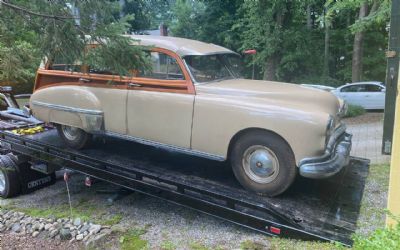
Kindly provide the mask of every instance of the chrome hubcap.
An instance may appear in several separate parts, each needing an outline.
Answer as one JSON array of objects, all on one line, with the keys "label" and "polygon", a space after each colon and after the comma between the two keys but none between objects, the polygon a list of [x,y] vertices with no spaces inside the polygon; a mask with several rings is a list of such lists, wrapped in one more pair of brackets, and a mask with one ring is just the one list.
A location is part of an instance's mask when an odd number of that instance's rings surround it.
[{"label": "chrome hubcap", "polygon": [[279,162],[275,154],[268,148],[264,146],[258,145],[249,147],[244,153],[243,158],[243,165],[246,175],[252,180],[258,183],[263,184],[270,183],[276,178],[279,173]]},{"label": "chrome hubcap", "polygon": [[79,134],[79,128],[68,126],[62,125],[62,130],[64,135],[67,139],[72,141],[78,138]]},{"label": "chrome hubcap", "polygon": [[5,176],[3,172],[4,171],[0,171],[0,192],[3,193],[5,189]]}]

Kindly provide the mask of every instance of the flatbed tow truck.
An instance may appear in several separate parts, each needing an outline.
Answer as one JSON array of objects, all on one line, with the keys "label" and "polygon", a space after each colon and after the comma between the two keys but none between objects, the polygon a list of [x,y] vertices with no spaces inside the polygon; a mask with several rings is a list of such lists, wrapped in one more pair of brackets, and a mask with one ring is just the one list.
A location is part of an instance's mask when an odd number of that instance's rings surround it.
[{"label": "flatbed tow truck", "polygon": [[[237,183],[228,164],[181,154],[114,138],[95,137],[93,145],[89,148],[80,151],[65,148],[55,129],[44,124],[44,131],[38,130],[31,134],[18,133],[18,131],[28,130],[38,126],[37,122],[23,119],[24,123],[19,122],[16,117],[4,116],[0,113],[0,172],[5,180],[5,187],[2,196],[9,197],[43,188],[55,183],[55,171],[66,168],[96,179],[112,183],[127,189],[161,199],[211,215],[270,236],[278,236],[304,240],[335,241],[347,246],[352,246],[351,236],[355,231],[366,179],[369,168],[369,160],[352,157],[349,165],[331,179],[315,180],[298,177],[293,186],[281,196],[272,198],[262,196],[246,191]],[[12,94],[7,95],[13,100]]]}]

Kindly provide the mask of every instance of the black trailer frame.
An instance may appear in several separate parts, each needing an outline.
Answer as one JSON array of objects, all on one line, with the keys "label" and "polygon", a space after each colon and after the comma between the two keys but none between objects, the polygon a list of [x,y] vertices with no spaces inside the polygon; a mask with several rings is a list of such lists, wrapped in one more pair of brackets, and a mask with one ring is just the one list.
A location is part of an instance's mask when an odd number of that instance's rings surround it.
[{"label": "black trailer frame", "polygon": [[[108,137],[107,143],[101,143],[105,138],[98,139],[99,143],[93,149],[76,151],[65,148],[56,133],[55,128],[44,132],[33,135],[24,136],[14,134],[9,131],[0,131],[0,145],[3,151],[10,152],[18,157],[28,159],[32,163],[45,163],[50,166],[64,167],[120,186],[138,192],[155,197],[223,219],[270,236],[279,236],[305,240],[330,241],[336,241],[348,246],[352,244],[351,235],[355,231],[366,178],[368,174],[369,160],[353,158],[347,167],[333,178],[320,181],[298,178],[294,186],[283,196],[276,198],[263,197],[243,190],[235,181],[230,170],[224,166],[215,167],[216,162],[210,161],[137,144]],[[192,166],[193,161],[197,163]]]}]

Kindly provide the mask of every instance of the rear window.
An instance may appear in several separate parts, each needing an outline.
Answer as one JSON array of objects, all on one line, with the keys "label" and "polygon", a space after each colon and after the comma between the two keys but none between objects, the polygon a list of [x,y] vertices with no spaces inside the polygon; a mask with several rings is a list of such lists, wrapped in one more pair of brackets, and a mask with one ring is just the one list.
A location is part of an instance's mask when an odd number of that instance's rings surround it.
[{"label": "rear window", "polygon": [[48,69],[49,70],[55,70],[73,72],[82,72],[82,65],[80,62],[68,63],[67,60],[65,60],[59,57],[56,57],[56,58],[52,60]]}]

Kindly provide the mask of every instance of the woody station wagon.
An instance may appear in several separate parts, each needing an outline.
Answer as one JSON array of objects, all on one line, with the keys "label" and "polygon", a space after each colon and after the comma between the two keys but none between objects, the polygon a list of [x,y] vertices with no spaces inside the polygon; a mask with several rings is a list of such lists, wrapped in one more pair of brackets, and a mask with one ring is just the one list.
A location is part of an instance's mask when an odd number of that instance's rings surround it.
[{"label": "woody station wagon", "polygon": [[134,77],[117,77],[108,72],[96,70],[84,65],[67,65],[55,60],[43,64],[38,70],[34,91],[30,101],[30,106],[35,117],[57,126],[59,134],[69,147],[79,149],[86,146],[94,134],[112,136],[187,153],[219,161],[229,161],[237,179],[246,189],[271,196],[281,194],[292,184],[298,172],[304,177],[320,179],[332,176],[348,163],[351,146],[351,137],[340,120],[346,111],[346,104],[328,92],[294,84],[243,79],[240,55],[232,51],[216,45],[181,38],[150,36],[131,36],[137,41],[133,43],[151,47],[150,55],[152,66],[150,70],[137,70]]}]

